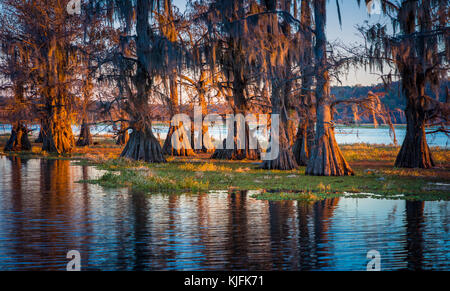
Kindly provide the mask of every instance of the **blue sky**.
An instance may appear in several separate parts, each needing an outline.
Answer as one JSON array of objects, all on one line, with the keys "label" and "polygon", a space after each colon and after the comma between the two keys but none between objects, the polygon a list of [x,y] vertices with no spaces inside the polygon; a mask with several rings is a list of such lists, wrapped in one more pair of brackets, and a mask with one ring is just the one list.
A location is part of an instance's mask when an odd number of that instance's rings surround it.
[{"label": "blue sky", "polygon": [[[359,24],[362,25],[366,19],[371,23],[375,22],[386,21],[379,15],[374,15],[370,16],[368,12],[367,7],[363,4],[359,7],[356,0],[340,0],[340,4],[342,19],[342,28],[339,23],[336,5],[336,0],[330,0],[328,3],[328,17],[327,32],[329,41],[333,41],[338,39],[347,44],[358,42],[362,43],[362,38],[358,34],[358,30],[354,27]],[[343,85],[356,85],[354,84],[369,85],[379,83],[380,81],[377,76],[365,71],[361,69],[354,69],[349,72],[348,76],[343,76],[342,79]],[[174,0],[174,3],[183,11],[187,1],[183,0]]]}]

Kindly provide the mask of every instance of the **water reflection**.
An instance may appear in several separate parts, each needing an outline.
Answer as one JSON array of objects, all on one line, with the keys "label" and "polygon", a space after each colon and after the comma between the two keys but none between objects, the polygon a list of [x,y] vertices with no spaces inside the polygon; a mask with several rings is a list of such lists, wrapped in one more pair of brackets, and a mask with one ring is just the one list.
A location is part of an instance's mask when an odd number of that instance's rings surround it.
[{"label": "water reflection", "polygon": [[1,157],[0,162],[0,270],[64,270],[67,263],[66,255],[69,250],[79,250],[82,255],[82,270],[344,270],[365,270],[367,262],[366,255],[369,250],[376,249],[382,254],[382,270],[413,269],[434,269],[445,270],[449,268],[450,239],[448,225],[450,207],[448,202],[414,202],[343,198],[316,202],[271,202],[254,200],[248,192],[221,191],[204,194],[183,194],[177,195],[149,194],[125,190],[108,190],[95,185],[75,183],[80,180],[86,180],[100,174],[95,168],[71,165],[70,161],[48,160],[29,160]]}]

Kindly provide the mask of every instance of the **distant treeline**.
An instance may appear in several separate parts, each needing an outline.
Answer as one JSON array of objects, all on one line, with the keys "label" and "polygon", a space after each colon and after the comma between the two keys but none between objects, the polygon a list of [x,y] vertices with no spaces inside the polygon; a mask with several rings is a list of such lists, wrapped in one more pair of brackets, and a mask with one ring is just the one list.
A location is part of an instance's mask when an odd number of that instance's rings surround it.
[{"label": "distant treeline", "polygon": [[[331,94],[335,96],[337,100],[353,98],[358,98],[362,97],[367,96],[370,91],[374,93],[385,92],[386,96],[381,100],[389,109],[393,111],[397,109],[405,110],[406,104],[406,99],[404,98],[400,83],[398,82],[393,82],[388,88],[382,84],[380,84],[373,86],[336,86],[331,88]],[[445,102],[447,97],[447,93],[448,81],[441,84],[439,92],[439,101]],[[426,95],[436,99],[436,93],[427,85],[426,91]]]}]

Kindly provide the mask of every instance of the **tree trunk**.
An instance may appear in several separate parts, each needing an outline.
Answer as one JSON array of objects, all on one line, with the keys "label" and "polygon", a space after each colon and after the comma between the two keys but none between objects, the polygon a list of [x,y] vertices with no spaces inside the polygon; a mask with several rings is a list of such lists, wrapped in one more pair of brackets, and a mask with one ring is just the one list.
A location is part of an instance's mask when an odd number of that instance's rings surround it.
[{"label": "tree trunk", "polygon": [[[202,138],[202,149],[198,151],[200,152],[207,153],[214,153],[215,149],[214,145],[211,140],[211,137],[209,133],[209,127],[202,124],[202,128],[201,132],[197,138],[198,139]],[[202,114],[203,118],[208,114],[207,103],[206,104],[205,94],[205,90],[203,87],[198,91],[200,103],[202,110]],[[203,72],[202,74],[202,80],[204,79]],[[191,141],[194,142],[194,139]]]},{"label": "tree trunk", "polygon": [[354,175],[353,171],[343,156],[336,141],[332,119],[329,76],[327,57],[327,42],[325,30],[326,24],[326,0],[314,0],[314,8],[316,24],[316,36],[315,55],[317,67],[317,80],[316,89],[317,111],[317,119],[315,144],[308,162],[306,173],[307,175],[322,176],[341,176]]},{"label": "tree trunk", "polygon": [[[277,142],[279,146],[279,153],[278,157],[272,160],[265,160],[263,163],[263,169],[272,170],[292,170],[298,168],[298,165],[291,149],[291,145],[290,138],[288,132],[288,118],[286,108],[286,104],[288,100],[288,95],[287,95],[290,90],[290,86],[283,86],[283,96],[280,96],[281,89],[279,86],[279,82],[274,82],[272,85],[272,94],[271,98],[272,108],[272,114],[276,114],[280,115],[279,122],[279,140],[271,140],[271,144]],[[275,130],[274,125],[272,122],[272,129],[270,130]]]},{"label": "tree trunk", "polygon": [[[171,124],[165,141],[163,147],[163,153],[168,155],[175,156],[191,156],[195,154],[192,148],[189,140],[190,136],[186,131],[184,126],[181,124],[175,126]],[[177,72],[175,68],[169,77],[170,102],[171,112],[173,116],[179,113],[179,105],[180,105],[177,87]]]},{"label": "tree trunk", "polygon": [[175,156],[190,156],[195,155],[188,137],[188,133],[183,125],[175,126],[171,125],[165,141],[163,147],[163,153],[168,155]]},{"label": "tree trunk", "polygon": [[150,120],[148,120],[149,106],[148,94],[151,87],[152,79],[148,69],[150,65],[149,51],[148,47],[151,42],[152,29],[149,24],[150,8],[150,3],[146,0],[137,0],[136,30],[137,34],[136,45],[138,61],[136,75],[134,79],[137,93],[130,96],[130,106],[128,109],[128,113],[132,120],[131,125],[133,131],[121,155],[121,157],[153,163],[157,163],[166,162],[162,152],[161,146],[159,142],[153,134]]},{"label": "tree trunk", "polygon": [[[299,166],[306,166],[311,155],[311,151],[314,145],[315,134],[314,121],[310,112],[307,112],[308,117],[303,117],[304,119],[299,121],[299,126],[297,134],[293,148],[293,153],[296,160]],[[315,112],[315,108],[310,108],[311,111]]]},{"label": "tree trunk", "polygon": [[43,137],[43,145],[42,150],[51,153],[65,154],[71,152],[73,148],[75,143],[70,121],[67,111],[61,106],[56,106],[50,109],[48,114],[49,118],[43,122],[42,126],[44,134]]},{"label": "tree trunk", "polygon": [[424,114],[422,110],[418,110],[418,108],[414,108],[414,100],[408,98],[408,103],[405,111],[407,122],[407,130],[405,138],[400,151],[395,162],[395,167],[402,168],[420,168],[427,169],[432,168],[436,165],[433,160],[431,152],[427,143],[426,137],[425,126],[426,123]]},{"label": "tree trunk", "polygon": [[24,125],[20,122],[16,122],[18,123],[14,126],[13,126],[10,138],[7,143],[4,149],[4,151],[28,151],[32,149],[31,143],[30,142],[28,138],[28,131],[25,125]]},{"label": "tree trunk", "polygon": [[159,163],[166,162],[162,152],[161,147],[159,142],[153,134],[151,130],[151,123],[147,122],[140,128],[136,127],[131,134],[126,146],[121,154],[121,158],[122,157],[139,161],[143,161],[151,163]]},{"label": "tree trunk", "polygon": [[[315,128],[314,130],[316,112],[314,96],[312,91],[313,81],[313,73],[312,69],[313,65],[313,60],[312,33],[309,31],[305,31],[303,40],[304,48],[302,60],[302,84],[300,104],[301,104],[301,112],[299,112],[300,121],[296,140],[293,148],[293,152],[297,162],[301,166],[306,166],[310,157],[313,144],[314,146]],[[312,23],[310,0],[302,0],[301,9],[301,24],[306,27],[311,27]]]},{"label": "tree trunk", "polygon": [[129,138],[128,127],[127,123],[121,121],[120,130],[118,134],[116,144],[119,145],[124,145],[128,142]]},{"label": "tree trunk", "polygon": [[44,133],[42,127],[42,122],[41,122],[39,134],[37,138],[36,140],[35,138],[35,143],[43,143],[43,139],[44,139],[43,137]]},{"label": "tree trunk", "polygon": [[295,142],[293,148],[293,153],[297,163],[300,166],[306,166],[309,158],[308,144],[307,137],[307,123],[303,122],[300,122]]},{"label": "tree trunk", "polygon": [[[197,137],[195,137],[195,133],[192,129],[191,139],[191,143],[193,150],[194,148],[196,153],[214,153],[215,151],[215,147],[212,141],[212,139],[209,133],[209,130],[207,126],[202,126],[202,128],[200,132],[199,131]],[[200,149],[195,149],[195,143],[194,140],[200,140],[201,138],[202,144],[202,148]]]},{"label": "tree trunk", "polygon": [[[250,130],[248,125],[245,121],[245,135],[244,133],[245,143],[240,140],[238,129],[241,125],[236,122],[234,124],[234,132],[233,137],[234,141],[234,145],[233,149],[226,149],[225,145],[227,143],[226,138],[223,142],[223,149],[216,149],[214,153],[211,157],[212,159],[235,160],[260,160],[260,148],[258,144],[256,149],[250,149]],[[241,73],[241,69],[239,66],[233,73],[234,80],[233,81],[233,98],[231,104],[235,116],[241,113],[244,117],[248,112],[248,108],[247,101],[245,97],[245,93],[246,82]],[[240,150],[238,144],[244,144],[244,148]],[[237,52],[235,55],[239,55]]]},{"label": "tree trunk", "polygon": [[234,140],[234,144],[233,149],[226,149],[227,139],[223,140],[223,149],[216,149],[210,159],[225,160],[260,160],[260,147],[258,142],[256,149],[250,149],[250,130],[248,124],[245,124],[245,144],[243,149],[239,149],[238,145],[242,142],[239,141],[239,137],[237,129],[239,125],[235,121]]},{"label": "tree trunk", "polygon": [[77,146],[81,147],[88,146],[92,144],[92,137],[90,132],[90,128],[85,119],[84,118],[81,127],[78,141],[76,143]]},{"label": "tree trunk", "polygon": [[341,152],[335,139],[334,129],[331,124],[331,110],[329,105],[323,103],[319,105],[317,117],[316,139],[314,147],[307,165],[306,174],[316,176],[345,176],[354,175],[354,172],[346,161]]}]

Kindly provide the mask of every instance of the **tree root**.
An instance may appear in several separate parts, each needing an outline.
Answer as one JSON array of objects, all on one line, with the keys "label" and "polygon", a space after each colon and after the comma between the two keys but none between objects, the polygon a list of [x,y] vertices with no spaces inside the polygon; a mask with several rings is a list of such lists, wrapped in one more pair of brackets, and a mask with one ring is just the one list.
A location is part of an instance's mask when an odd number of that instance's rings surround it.
[{"label": "tree root", "polygon": [[131,133],[130,138],[121,155],[122,157],[138,161],[143,161],[151,163],[162,163],[166,162],[159,141],[155,138],[153,134],[145,134],[143,131],[135,130]]},{"label": "tree root", "polygon": [[353,176],[354,173],[350,166],[346,161],[341,152],[333,135],[327,133],[320,138],[317,145],[313,148],[312,154],[308,162],[306,171],[306,175],[319,176]]},{"label": "tree root", "polygon": [[28,138],[28,130],[23,124],[19,123],[12,130],[10,138],[7,143],[4,149],[4,151],[28,151],[32,149],[32,147],[30,142]]}]

